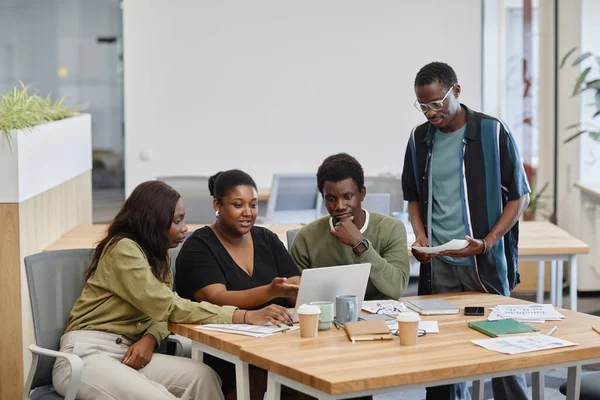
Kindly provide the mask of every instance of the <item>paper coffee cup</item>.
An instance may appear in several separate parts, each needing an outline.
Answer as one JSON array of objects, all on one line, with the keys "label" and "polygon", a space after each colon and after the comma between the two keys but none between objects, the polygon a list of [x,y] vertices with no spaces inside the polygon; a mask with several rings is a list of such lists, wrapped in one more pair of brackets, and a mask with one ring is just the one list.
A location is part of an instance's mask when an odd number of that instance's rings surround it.
[{"label": "paper coffee cup", "polygon": [[304,304],[296,309],[299,316],[300,329],[301,337],[308,338],[316,338],[317,336],[320,310],[320,306]]},{"label": "paper coffee cup", "polygon": [[420,317],[418,313],[410,311],[406,311],[398,314],[396,318],[398,325],[398,329],[400,341],[400,345],[415,345],[417,341],[418,331],[418,324],[420,320]]}]

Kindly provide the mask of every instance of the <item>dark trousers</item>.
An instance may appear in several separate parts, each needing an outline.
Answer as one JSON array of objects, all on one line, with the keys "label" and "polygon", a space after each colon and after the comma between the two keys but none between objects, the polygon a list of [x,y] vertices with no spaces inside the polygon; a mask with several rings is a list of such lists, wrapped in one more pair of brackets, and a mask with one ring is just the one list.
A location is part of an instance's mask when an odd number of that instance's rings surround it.
[{"label": "dark trousers", "polygon": [[[468,291],[482,291],[481,284],[472,266],[457,266],[449,264],[437,257],[432,260],[431,267],[431,286],[434,293],[448,293]],[[495,400],[527,400],[527,387],[525,377],[522,373],[518,375],[508,376],[492,379],[492,387]],[[462,382],[454,385],[448,385],[426,388],[427,393],[426,400],[466,400],[471,398],[469,391],[467,390],[466,383]]]}]

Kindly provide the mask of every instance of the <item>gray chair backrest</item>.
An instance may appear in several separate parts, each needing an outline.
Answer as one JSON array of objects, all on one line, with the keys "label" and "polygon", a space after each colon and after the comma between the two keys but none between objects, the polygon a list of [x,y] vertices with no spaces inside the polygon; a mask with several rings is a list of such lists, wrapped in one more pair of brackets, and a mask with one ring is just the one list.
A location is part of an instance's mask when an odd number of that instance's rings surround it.
[{"label": "gray chair backrest", "polygon": [[369,211],[373,211],[381,213],[386,215],[390,215],[391,209],[391,197],[390,193],[373,193],[367,192],[367,193],[362,203],[363,208]]},{"label": "gray chair backrest", "polygon": [[[93,253],[93,249],[75,249],[40,253],[25,257],[25,266],[32,308],[35,338],[38,346],[53,350],[59,350],[60,339],[64,332],[69,315],[75,302],[82,292],[85,282],[84,271],[90,265]],[[40,356],[31,388],[52,384],[52,370],[55,359],[47,356]]]},{"label": "gray chair backrest", "polygon": [[265,223],[273,224],[274,223],[307,223],[317,219],[317,200],[319,196],[317,185],[316,173],[298,173],[296,174],[274,174],[273,180],[268,202]]},{"label": "gray chair backrest", "polygon": [[403,196],[401,178],[399,177],[383,175],[384,176],[365,176],[365,186],[367,189],[367,196],[371,193],[390,193],[390,212],[385,214],[390,214],[394,212],[401,212],[405,211],[405,205]]},{"label": "gray chair backrest", "polygon": [[184,242],[195,232],[193,231],[189,231],[185,233],[185,238],[183,243],[182,243],[178,246],[177,247],[170,250],[171,254],[171,262],[173,278],[173,291],[177,292],[176,291],[175,283],[176,265],[176,261],[179,253],[182,247]]},{"label": "gray chair backrest", "polygon": [[289,230],[286,232],[287,242],[287,247],[288,251],[290,250],[295,236],[299,230],[301,228],[296,228],[298,229],[293,229]]},{"label": "gray chair backrest", "polygon": [[178,192],[181,196],[184,202],[186,210],[185,222],[189,224],[206,224],[214,222],[215,218],[215,212],[213,206],[213,197],[209,195],[208,184],[209,177],[201,176],[166,176],[156,178],[166,183]]}]

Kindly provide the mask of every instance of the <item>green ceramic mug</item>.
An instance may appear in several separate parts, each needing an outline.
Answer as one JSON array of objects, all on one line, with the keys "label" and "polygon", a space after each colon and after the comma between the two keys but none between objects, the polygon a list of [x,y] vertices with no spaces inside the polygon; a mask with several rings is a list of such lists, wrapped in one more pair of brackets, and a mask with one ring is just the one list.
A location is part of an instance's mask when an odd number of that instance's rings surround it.
[{"label": "green ceramic mug", "polygon": [[314,305],[320,307],[321,311],[319,318],[318,330],[327,330],[332,328],[332,324],[334,317],[334,307],[333,302],[325,301],[316,301],[309,304]]}]

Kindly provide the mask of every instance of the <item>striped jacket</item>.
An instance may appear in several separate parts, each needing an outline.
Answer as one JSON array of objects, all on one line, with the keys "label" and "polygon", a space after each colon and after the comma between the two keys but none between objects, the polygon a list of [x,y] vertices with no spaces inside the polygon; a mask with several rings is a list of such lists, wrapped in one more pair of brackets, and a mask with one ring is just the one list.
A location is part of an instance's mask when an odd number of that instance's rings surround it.
[{"label": "striped jacket", "polygon": [[[501,120],[473,111],[462,104],[467,113],[467,124],[462,152],[457,154],[462,164],[460,190],[463,208],[464,224],[467,235],[480,239],[485,237],[498,221],[507,202],[518,198],[530,192],[529,186],[517,148],[511,133]],[[402,184],[405,200],[411,202],[420,202],[421,216],[429,241],[431,242],[431,160],[435,127],[427,122],[413,129],[406,149],[402,179]],[[472,264],[481,285],[481,291],[504,295],[508,295],[519,281],[518,264],[518,222],[483,256],[475,256]],[[421,264],[419,284],[419,294],[431,294],[431,264]]]}]

